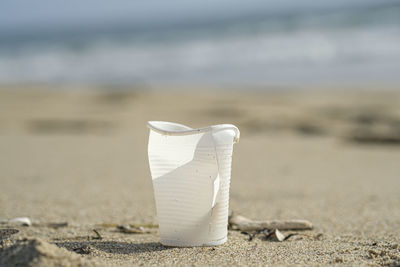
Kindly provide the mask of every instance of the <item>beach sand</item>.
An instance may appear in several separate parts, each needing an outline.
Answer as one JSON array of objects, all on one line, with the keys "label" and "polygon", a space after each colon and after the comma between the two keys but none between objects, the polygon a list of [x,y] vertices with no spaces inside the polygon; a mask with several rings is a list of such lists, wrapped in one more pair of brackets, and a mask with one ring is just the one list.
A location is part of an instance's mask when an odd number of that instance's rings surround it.
[{"label": "beach sand", "polygon": [[[400,93],[331,91],[327,92],[218,92],[197,91],[168,93],[160,90],[133,90],[115,92],[95,90],[48,90],[44,87],[14,88],[4,86],[0,92],[0,219],[0,228],[18,228],[18,233],[0,242],[0,265],[12,265],[18,262],[42,266],[70,264],[86,266],[99,265],[202,265],[206,264],[221,265],[243,264],[266,265],[316,264],[381,265],[400,264]],[[237,231],[229,231],[228,242],[219,247],[167,248],[159,244],[158,228],[146,228],[147,234],[129,234],[120,232],[115,226],[122,224],[156,225],[157,221],[152,185],[147,160],[148,120],[163,120],[177,122],[194,127],[223,123],[236,124],[241,131],[241,140],[234,148],[230,200],[230,211],[254,219],[305,219],[313,222],[314,230],[301,232],[283,242],[272,242],[259,238],[249,241],[248,236]],[[28,227],[9,224],[7,220],[22,216],[30,217],[34,225]],[[93,229],[101,235],[101,240]]]}]

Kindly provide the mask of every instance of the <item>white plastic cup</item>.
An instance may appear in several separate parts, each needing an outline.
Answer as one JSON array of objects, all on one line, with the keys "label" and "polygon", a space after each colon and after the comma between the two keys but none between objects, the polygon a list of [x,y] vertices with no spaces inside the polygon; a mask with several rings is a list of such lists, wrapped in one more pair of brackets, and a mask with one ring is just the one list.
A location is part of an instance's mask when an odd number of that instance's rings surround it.
[{"label": "white plastic cup", "polygon": [[238,128],[230,124],[216,125],[198,129],[193,129],[177,123],[154,121],[150,121],[147,125],[150,129],[148,153],[150,168],[155,196],[160,235],[160,241],[163,245],[184,247],[199,246],[214,246],[222,244],[227,241],[228,211],[232,153],[234,143],[238,142],[240,135]]}]

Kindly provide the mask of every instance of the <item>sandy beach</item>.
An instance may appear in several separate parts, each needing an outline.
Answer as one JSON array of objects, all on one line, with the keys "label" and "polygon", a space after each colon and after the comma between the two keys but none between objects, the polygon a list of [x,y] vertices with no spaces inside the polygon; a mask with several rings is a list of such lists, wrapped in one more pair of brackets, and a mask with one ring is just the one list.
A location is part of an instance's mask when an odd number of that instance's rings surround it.
[{"label": "sandy beach", "polygon": [[[0,229],[18,229],[19,233],[0,239],[0,265],[12,266],[18,263],[35,266],[76,265],[88,266],[131,265],[305,265],[399,265],[400,260],[400,93],[372,91],[365,92],[349,91],[255,92],[203,91],[169,92],[157,89],[147,90],[134,89],[117,91],[82,88],[59,90],[44,87],[14,88],[3,86],[0,92],[0,222]],[[148,120],[161,120],[177,122],[194,127],[231,122],[241,130],[241,140],[234,148],[230,197],[230,211],[252,219],[306,219],[313,223],[315,229],[308,231],[297,231],[295,235],[280,243],[256,238],[250,241],[247,235],[230,229],[227,243],[219,247],[169,248],[159,244],[156,213],[152,184],[147,160]],[[116,226],[130,224],[144,227],[146,233],[132,234],[121,232]],[[17,217],[29,217],[33,224],[28,227],[13,224],[7,221]]]}]

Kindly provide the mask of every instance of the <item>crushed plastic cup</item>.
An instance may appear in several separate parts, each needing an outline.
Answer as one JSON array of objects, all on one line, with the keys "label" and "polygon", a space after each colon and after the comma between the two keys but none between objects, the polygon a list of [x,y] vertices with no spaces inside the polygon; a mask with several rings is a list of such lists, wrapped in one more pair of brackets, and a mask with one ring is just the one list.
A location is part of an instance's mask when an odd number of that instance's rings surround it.
[{"label": "crushed plastic cup", "polygon": [[233,144],[239,141],[240,133],[238,128],[230,124],[224,124],[195,129],[176,123],[156,121],[151,121],[146,124],[150,129],[148,149],[149,162],[155,196],[156,205],[160,236],[160,241],[163,245],[184,247],[199,246],[214,246],[224,244],[227,240],[229,193]]}]

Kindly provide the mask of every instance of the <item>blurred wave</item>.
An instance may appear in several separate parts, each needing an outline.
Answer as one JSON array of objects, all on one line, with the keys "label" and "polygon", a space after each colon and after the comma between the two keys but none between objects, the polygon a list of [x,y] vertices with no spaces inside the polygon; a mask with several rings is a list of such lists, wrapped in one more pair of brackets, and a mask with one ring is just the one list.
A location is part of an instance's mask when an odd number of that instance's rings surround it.
[{"label": "blurred wave", "polygon": [[156,25],[118,24],[84,27],[77,29],[38,30],[34,31],[26,30],[2,32],[0,36],[0,83],[58,82],[121,83],[204,83],[227,84],[295,84],[300,82],[307,83],[367,83],[371,82],[398,83],[400,66],[400,3],[377,3],[375,5],[327,10],[322,12],[302,11],[281,12],[267,15],[262,13],[228,19],[200,21],[176,24]]}]

